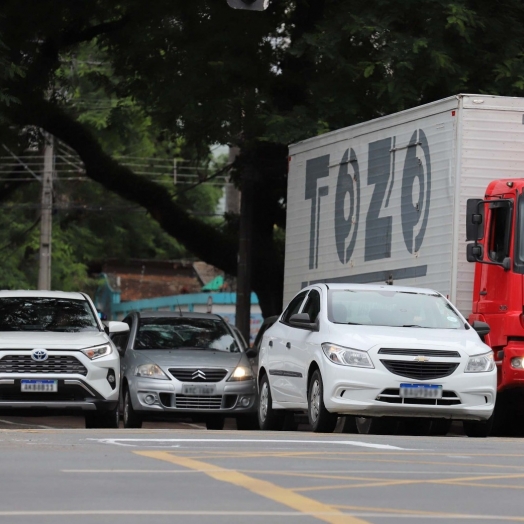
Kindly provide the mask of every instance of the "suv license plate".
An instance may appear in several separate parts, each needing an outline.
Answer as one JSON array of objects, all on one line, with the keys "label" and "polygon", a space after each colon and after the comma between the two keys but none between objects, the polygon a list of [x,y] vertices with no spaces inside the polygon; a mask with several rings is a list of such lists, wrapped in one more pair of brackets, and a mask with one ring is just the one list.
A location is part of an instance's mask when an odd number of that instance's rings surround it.
[{"label": "suv license plate", "polygon": [[46,379],[42,380],[28,379],[21,379],[21,392],[57,392],[58,388],[58,380],[54,380]]},{"label": "suv license plate", "polygon": [[417,384],[413,384],[402,383],[400,386],[400,398],[419,398],[438,399],[442,398],[442,385]]},{"label": "suv license plate", "polygon": [[215,386],[203,385],[183,385],[182,390],[182,394],[190,396],[207,396],[214,395],[216,391]]}]

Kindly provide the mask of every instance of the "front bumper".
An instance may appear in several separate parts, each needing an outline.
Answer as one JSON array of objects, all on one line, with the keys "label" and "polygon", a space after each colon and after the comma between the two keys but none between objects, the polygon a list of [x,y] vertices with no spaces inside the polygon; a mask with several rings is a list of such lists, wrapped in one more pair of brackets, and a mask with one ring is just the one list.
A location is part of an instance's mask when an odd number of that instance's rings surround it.
[{"label": "front bumper", "polygon": [[[374,416],[425,417],[438,418],[446,418],[460,420],[487,420],[494,411],[497,387],[496,380],[496,371],[484,373],[463,373],[458,370],[449,376],[432,380],[416,380],[392,374],[384,368],[364,369],[341,366],[327,362],[322,373],[324,386],[324,402],[328,411],[343,415]],[[442,400],[430,399],[402,399],[399,395],[400,383],[442,385],[443,395]]]},{"label": "front bumper", "polygon": [[210,413],[222,414],[226,416],[234,416],[256,412],[256,380],[250,380],[235,382],[222,381],[217,383],[203,383],[199,385],[215,385],[215,392],[211,395],[186,395],[182,393],[183,384],[179,381],[147,379],[133,376],[128,378],[128,383],[133,409],[144,415],[159,415],[176,414],[185,415],[199,413],[212,414]]}]

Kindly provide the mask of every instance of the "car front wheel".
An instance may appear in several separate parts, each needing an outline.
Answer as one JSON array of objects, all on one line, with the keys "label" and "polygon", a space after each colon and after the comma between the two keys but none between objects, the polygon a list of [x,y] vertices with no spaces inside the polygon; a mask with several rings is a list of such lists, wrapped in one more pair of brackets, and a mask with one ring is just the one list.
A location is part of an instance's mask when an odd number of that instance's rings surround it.
[{"label": "car front wheel", "polygon": [[494,418],[493,415],[487,420],[481,421],[463,421],[463,426],[464,432],[468,437],[479,438],[485,438],[490,435],[493,427],[493,422]]},{"label": "car front wheel", "polygon": [[284,421],[285,414],[273,409],[271,392],[269,382],[267,375],[263,375],[260,382],[260,392],[258,402],[258,419],[260,430],[282,430]]},{"label": "car front wheel", "polygon": [[142,419],[134,409],[132,405],[129,389],[126,386],[124,397],[124,412],[123,416],[124,428],[142,428]]},{"label": "car front wheel", "polygon": [[115,429],[119,427],[119,408],[118,404],[114,409],[107,411],[86,413],[85,418],[85,426],[87,429],[100,428],[108,428]]},{"label": "car front wheel", "polygon": [[316,370],[313,374],[310,381],[308,396],[308,414],[309,422],[314,433],[315,432],[330,433],[334,431],[338,419],[338,415],[328,412],[324,405],[323,394],[323,384],[321,375],[319,370]]}]

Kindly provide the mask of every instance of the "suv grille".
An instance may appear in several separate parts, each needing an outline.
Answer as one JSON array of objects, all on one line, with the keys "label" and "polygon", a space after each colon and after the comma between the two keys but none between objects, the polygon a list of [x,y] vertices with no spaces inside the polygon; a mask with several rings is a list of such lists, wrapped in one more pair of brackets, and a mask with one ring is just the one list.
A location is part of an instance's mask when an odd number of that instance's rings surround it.
[{"label": "suv grille", "polygon": [[377,352],[380,354],[400,355],[411,356],[428,356],[439,357],[456,358],[460,358],[460,353],[456,351],[448,350],[417,349],[391,348],[382,348]]},{"label": "suv grille", "polygon": [[68,355],[50,355],[46,361],[40,362],[34,361],[30,355],[9,355],[0,359],[0,373],[19,373],[23,374],[32,373],[37,374],[41,373],[66,374],[79,374],[85,376],[87,375],[87,370],[83,365],[76,357]]},{"label": "suv grille", "polygon": [[381,360],[382,364],[392,373],[401,376],[414,379],[423,380],[431,380],[445,377],[451,375],[459,365],[459,363],[447,362],[415,362],[407,361],[385,360]]},{"label": "suv grille", "polygon": [[169,371],[176,379],[182,382],[220,382],[227,375],[228,371],[224,369],[208,368],[170,368]]}]

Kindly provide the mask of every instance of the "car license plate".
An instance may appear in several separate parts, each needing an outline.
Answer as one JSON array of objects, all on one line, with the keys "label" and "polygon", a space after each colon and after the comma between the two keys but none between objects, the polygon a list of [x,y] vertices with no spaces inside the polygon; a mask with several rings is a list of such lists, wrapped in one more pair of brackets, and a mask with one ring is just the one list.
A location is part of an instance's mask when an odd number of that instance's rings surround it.
[{"label": "car license plate", "polygon": [[182,390],[182,394],[190,396],[207,396],[214,395],[216,390],[215,386],[207,385],[183,385]]},{"label": "car license plate", "polygon": [[419,398],[438,399],[442,398],[442,385],[418,384],[413,384],[401,383],[400,386],[400,397],[405,398]]},{"label": "car license plate", "polygon": [[45,380],[27,379],[21,379],[21,392],[57,392],[58,388],[58,380],[44,379]]}]

